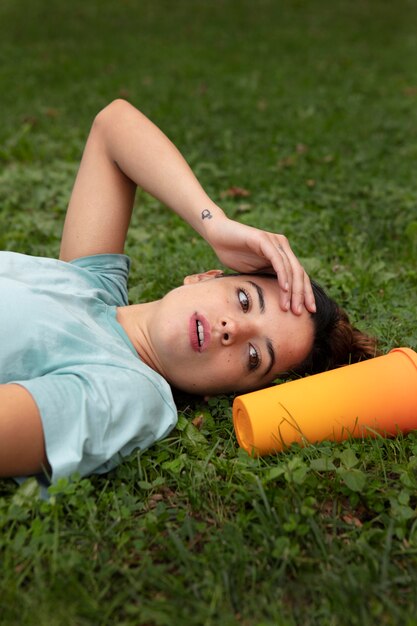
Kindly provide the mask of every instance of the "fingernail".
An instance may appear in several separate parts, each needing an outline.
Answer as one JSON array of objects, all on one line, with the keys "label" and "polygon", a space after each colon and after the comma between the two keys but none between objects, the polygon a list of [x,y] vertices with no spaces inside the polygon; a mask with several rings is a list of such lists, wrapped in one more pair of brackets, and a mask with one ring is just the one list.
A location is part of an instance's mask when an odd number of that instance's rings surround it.
[{"label": "fingernail", "polygon": [[297,311],[300,315],[302,312],[302,310],[303,308],[301,304],[297,307]]},{"label": "fingernail", "polygon": [[284,287],[285,291],[288,291],[289,287],[289,283],[287,282],[286,282]]},{"label": "fingernail", "polygon": [[289,300],[285,303],[285,309],[287,312],[290,308],[290,304],[291,304]]}]

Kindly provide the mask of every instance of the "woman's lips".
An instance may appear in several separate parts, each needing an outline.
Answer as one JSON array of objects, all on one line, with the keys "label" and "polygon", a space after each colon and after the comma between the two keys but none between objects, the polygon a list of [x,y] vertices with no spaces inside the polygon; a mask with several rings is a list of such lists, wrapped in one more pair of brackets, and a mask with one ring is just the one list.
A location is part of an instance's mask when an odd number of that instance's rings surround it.
[{"label": "woman's lips", "polygon": [[191,346],[193,350],[197,352],[201,352],[207,348],[209,344],[211,335],[210,330],[210,326],[206,318],[198,313],[194,313],[191,317],[189,323],[189,333]]}]

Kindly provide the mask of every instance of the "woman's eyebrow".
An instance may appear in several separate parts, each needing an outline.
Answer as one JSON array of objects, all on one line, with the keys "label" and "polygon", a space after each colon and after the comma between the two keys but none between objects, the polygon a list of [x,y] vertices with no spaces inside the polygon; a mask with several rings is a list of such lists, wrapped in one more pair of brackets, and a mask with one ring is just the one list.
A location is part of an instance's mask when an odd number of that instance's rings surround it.
[{"label": "woman's eyebrow", "polygon": [[267,347],[270,358],[270,362],[268,366],[263,375],[263,376],[267,376],[271,370],[275,363],[275,354],[271,339],[267,339]]},{"label": "woman's eyebrow", "polygon": [[246,281],[255,288],[257,292],[259,301],[260,312],[263,313],[265,312],[265,302],[264,293],[263,289],[255,282],[250,280]]}]

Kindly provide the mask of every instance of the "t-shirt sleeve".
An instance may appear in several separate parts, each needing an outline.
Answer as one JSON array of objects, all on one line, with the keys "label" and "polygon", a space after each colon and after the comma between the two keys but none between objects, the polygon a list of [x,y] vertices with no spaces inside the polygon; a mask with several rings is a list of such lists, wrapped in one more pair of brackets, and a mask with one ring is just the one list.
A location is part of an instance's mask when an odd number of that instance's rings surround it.
[{"label": "t-shirt sleeve", "polygon": [[110,471],[135,449],[144,450],[167,435],[177,422],[175,407],[166,395],[166,390],[162,388],[165,381],[159,383],[142,372],[106,366],[94,366],[94,372],[85,366],[75,373],[57,373],[18,383],[30,392],[40,411],[44,433],[47,457],[52,471],[51,482],[77,472],[82,476]]},{"label": "t-shirt sleeve", "polygon": [[82,257],[70,261],[70,264],[86,271],[84,275],[88,276],[92,287],[97,288],[106,293],[105,301],[109,305],[123,306],[128,304],[128,290],[127,285],[130,268],[130,260],[127,255],[119,254],[101,254]]}]

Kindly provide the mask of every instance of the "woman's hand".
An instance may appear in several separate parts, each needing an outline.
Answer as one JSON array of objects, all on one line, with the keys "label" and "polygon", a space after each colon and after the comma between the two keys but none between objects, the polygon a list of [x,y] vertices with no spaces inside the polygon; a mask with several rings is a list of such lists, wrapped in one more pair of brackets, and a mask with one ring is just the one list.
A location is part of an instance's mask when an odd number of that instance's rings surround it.
[{"label": "woman's hand", "polygon": [[315,302],[310,280],[304,269],[293,252],[287,239],[284,235],[272,233],[236,222],[226,217],[216,216],[207,226],[206,239],[222,263],[236,271],[244,273],[264,272],[277,274],[280,291],[279,299],[281,308],[286,311],[290,309],[296,314],[301,314],[304,305],[310,312],[316,312]]}]

